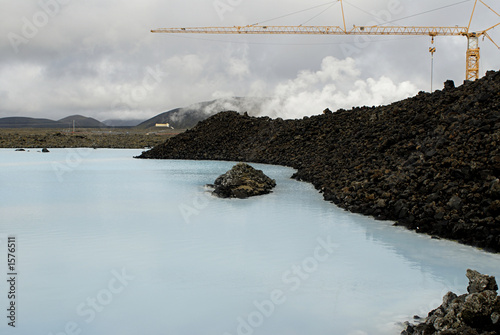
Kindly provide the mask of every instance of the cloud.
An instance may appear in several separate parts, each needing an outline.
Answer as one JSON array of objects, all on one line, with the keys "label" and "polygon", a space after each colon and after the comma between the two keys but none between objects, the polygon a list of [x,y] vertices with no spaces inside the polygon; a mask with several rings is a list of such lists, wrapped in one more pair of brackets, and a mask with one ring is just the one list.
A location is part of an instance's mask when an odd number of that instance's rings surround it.
[{"label": "cloud", "polygon": [[[203,95],[209,92],[212,99],[227,98],[204,108],[207,114],[224,110],[248,111],[252,114],[286,118],[300,118],[307,115],[319,114],[326,108],[333,110],[361,105],[379,105],[405,98],[418,92],[416,86],[406,81],[397,84],[387,76],[363,79],[362,73],[353,58],[339,59],[329,56],[323,59],[318,70],[302,70],[292,79],[270,83],[260,79],[260,74],[251,74],[246,51],[237,55],[226,53],[224,57],[215,59],[206,55],[189,54],[173,56],[157,64],[130,68],[120,61],[102,59],[98,62],[83,63],[81,68],[75,65],[66,71],[60,67],[48,68],[36,64],[5,67],[1,72],[0,88],[7,99],[3,101],[4,110],[15,110],[25,92],[31,92],[30,97],[23,105],[24,115],[39,113],[41,105],[50,110],[66,110],[66,115],[78,113],[100,118],[147,118],[169,109],[164,101],[175,101],[181,97],[186,101],[203,101]],[[258,112],[255,102],[247,106],[241,106],[241,101],[233,100],[233,96],[245,96],[267,98]],[[55,114],[45,113],[46,117],[59,118]],[[72,83],[73,78],[78,78],[78,86]],[[212,68],[225,68],[227,71],[216,71]],[[251,82],[242,78],[252,78]],[[229,90],[227,83],[233,84]],[[242,81],[241,87],[235,84]],[[186,82],[192,83],[186,88]]]},{"label": "cloud", "polygon": [[249,74],[250,72],[248,65],[248,61],[244,59],[232,58],[231,59],[230,57],[227,71],[229,75],[241,78]]},{"label": "cloud", "polygon": [[406,98],[419,92],[417,87],[408,81],[396,83],[386,76],[382,76],[377,79],[372,78],[360,79],[361,73],[356,66],[355,60],[351,58],[340,60],[329,56],[323,59],[320,70],[316,71],[305,70],[298,73],[296,78],[279,84],[272,90],[273,94],[270,100],[263,105],[261,114],[274,117],[291,118],[299,118],[320,113],[326,108],[333,110],[363,105],[380,105]]},{"label": "cloud", "polygon": [[227,74],[235,79],[240,80],[244,79],[250,75],[250,61],[248,57],[249,53],[249,45],[242,45],[236,48],[226,48],[224,57],[228,60],[226,62],[227,66],[226,70]]}]

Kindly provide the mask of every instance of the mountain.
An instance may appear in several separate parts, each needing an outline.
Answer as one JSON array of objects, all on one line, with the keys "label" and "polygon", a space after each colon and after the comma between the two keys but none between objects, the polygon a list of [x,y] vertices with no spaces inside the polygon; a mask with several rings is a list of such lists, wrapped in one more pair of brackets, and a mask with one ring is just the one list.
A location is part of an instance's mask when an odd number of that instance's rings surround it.
[{"label": "mountain", "polygon": [[246,112],[251,116],[260,115],[261,107],[268,99],[267,98],[243,97],[231,97],[202,102],[185,107],[173,109],[160,114],[142,122],[139,120],[128,120],[110,119],[102,122],[92,118],[79,115],[74,115],[66,117],[56,121],[43,118],[17,117],[12,117],[0,118],[0,128],[73,128],[73,121],[76,128],[96,128],[119,127],[136,127],[140,129],[154,128],[157,123],[167,124],[176,129],[185,129],[194,127],[198,122],[206,119],[211,116],[223,111],[233,110],[242,113]]},{"label": "mountain", "polygon": [[72,115],[59,120],[58,122],[64,125],[63,127],[72,127],[74,122],[75,127],[80,128],[105,128],[108,126],[103,123],[93,118],[83,116],[79,115]]},{"label": "mountain", "polygon": [[78,115],[74,115],[63,118],[57,121],[52,120],[43,118],[19,117],[10,117],[0,118],[0,128],[69,128],[73,126],[73,121],[75,121],[75,127],[80,128],[100,128],[107,127],[106,125],[95,119]]},{"label": "mountain", "polygon": [[0,128],[59,128],[66,127],[65,124],[58,121],[42,118],[20,117],[6,117],[4,118],[0,118]]},{"label": "mountain", "polygon": [[132,119],[128,120],[114,119],[109,119],[102,121],[102,123],[109,127],[134,127],[140,124],[143,120]]},{"label": "mountain", "polygon": [[183,108],[178,108],[162,113],[139,124],[137,127],[143,129],[153,127],[158,123],[169,123],[172,128],[179,129],[193,128],[199,121],[204,120],[211,116],[223,111],[231,110],[238,111],[242,113],[246,112],[250,115],[258,115],[260,112],[260,108],[267,100],[266,98],[238,97],[232,97],[230,98],[223,98],[211,101],[200,102]]}]

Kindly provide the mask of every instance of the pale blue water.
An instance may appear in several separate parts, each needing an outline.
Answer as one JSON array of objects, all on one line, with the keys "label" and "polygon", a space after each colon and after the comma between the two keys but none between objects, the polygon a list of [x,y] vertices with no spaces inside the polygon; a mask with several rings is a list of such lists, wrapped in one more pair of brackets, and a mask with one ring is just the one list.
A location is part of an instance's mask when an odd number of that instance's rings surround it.
[{"label": "pale blue water", "polygon": [[54,149],[45,154],[32,150],[28,152],[0,149],[0,278],[7,278],[7,236],[15,235],[17,247],[16,328],[8,326],[9,290],[6,279],[0,282],[0,334],[179,335],[209,335],[260,334],[264,335],[399,334],[400,323],[416,314],[423,315],[440,304],[441,297],[449,290],[464,294],[467,283],[465,272],[470,267],[495,276],[500,276],[500,257],[447,241],[435,240],[365,217],[348,213],[323,200],[311,185],[289,179],[294,170],[284,167],[253,164],[278,181],[273,194],[244,200],[214,198],[203,188],[235,163],[133,159],[141,150]]}]

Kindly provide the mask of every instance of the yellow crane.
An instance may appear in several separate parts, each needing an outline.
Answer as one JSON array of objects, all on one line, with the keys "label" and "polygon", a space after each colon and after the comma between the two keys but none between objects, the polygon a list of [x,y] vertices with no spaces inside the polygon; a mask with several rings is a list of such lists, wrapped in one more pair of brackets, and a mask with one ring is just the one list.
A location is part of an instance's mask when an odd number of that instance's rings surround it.
[{"label": "yellow crane", "polygon": [[[352,29],[347,30],[342,0],[339,0],[341,6],[343,27],[337,26],[283,26],[261,25],[253,25],[226,27],[200,27],[178,28],[162,28],[150,30],[153,33],[180,33],[203,34],[296,34],[307,35],[311,34],[322,35],[401,35],[430,36],[434,42],[434,37],[441,36],[464,36],[468,40],[466,56],[466,80],[475,80],[479,78],[479,62],[480,58],[479,37],[488,38],[500,50],[500,45],[495,43],[488,33],[491,30],[500,25],[500,22],[484,30],[471,32],[470,28],[478,1],[480,2],[499,17],[500,15],[482,0],[475,0],[471,16],[467,27],[425,26],[383,26],[379,25],[371,26],[360,26],[354,25]],[[435,51],[435,47],[430,49],[432,55]]]}]

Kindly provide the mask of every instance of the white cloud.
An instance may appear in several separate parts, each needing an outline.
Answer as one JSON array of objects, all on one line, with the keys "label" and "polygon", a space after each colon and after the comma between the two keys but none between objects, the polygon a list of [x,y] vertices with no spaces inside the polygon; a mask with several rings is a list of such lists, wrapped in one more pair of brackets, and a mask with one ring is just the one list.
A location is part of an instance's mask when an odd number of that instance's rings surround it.
[{"label": "white cloud", "polygon": [[206,67],[209,61],[209,57],[205,55],[191,54],[186,55],[170,57],[166,62],[166,67],[180,76],[184,75],[185,76],[196,77],[200,76]]},{"label": "white cloud", "polygon": [[234,80],[243,80],[249,77],[250,73],[249,46],[247,45],[240,45],[235,47],[233,46],[224,48],[223,58],[225,66],[226,73]]},{"label": "white cloud", "polygon": [[279,84],[274,88],[271,100],[264,104],[262,114],[275,117],[290,118],[300,118],[308,115],[319,114],[326,108],[333,110],[363,105],[381,105],[405,98],[418,92],[417,87],[410,82],[394,83],[390,78],[383,76],[377,79],[370,78],[360,79],[361,73],[356,66],[356,62],[350,58],[342,60],[329,56],[322,61],[321,69],[315,72],[306,70],[299,73],[296,78]]},{"label": "white cloud", "polygon": [[227,71],[230,76],[234,76],[240,78],[240,79],[248,75],[249,75],[250,72],[248,64],[248,60],[244,59],[234,58],[230,58],[228,64],[228,66]]}]

